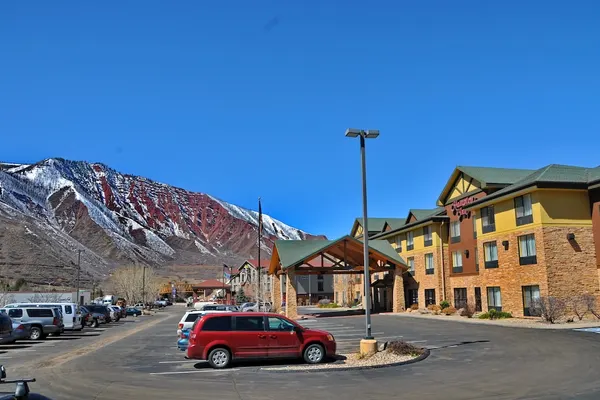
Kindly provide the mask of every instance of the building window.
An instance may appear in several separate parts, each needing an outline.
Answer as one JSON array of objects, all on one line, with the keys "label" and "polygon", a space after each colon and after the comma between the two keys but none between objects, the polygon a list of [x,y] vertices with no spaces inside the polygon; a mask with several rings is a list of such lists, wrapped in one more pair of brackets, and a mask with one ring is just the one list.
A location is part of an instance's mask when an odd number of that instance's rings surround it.
[{"label": "building window", "polygon": [[498,255],[496,241],[491,242],[483,243],[484,253],[484,262],[485,268],[498,268]]},{"label": "building window", "polygon": [[318,289],[317,287],[318,292],[324,292],[324,278],[322,275],[318,275],[317,278],[317,283]]},{"label": "building window", "polygon": [[519,255],[520,265],[529,265],[537,263],[535,238],[534,234],[529,234],[527,235],[519,236],[518,239]]},{"label": "building window", "polygon": [[460,242],[460,221],[452,221],[450,224],[450,229],[451,243],[455,243]]},{"label": "building window", "polygon": [[435,289],[425,289],[425,306],[434,305],[436,304],[435,293]]},{"label": "building window", "polygon": [[424,246],[427,247],[432,245],[432,235],[431,226],[430,226],[423,227]]},{"label": "building window", "polygon": [[475,267],[476,271],[479,271],[479,260],[478,251],[478,247],[475,247],[474,253],[475,263]]},{"label": "building window", "polygon": [[425,269],[426,275],[433,275],[434,273],[434,257],[433,253],[427,253],[429,254],[425,254]]},{"label": "building window", "polygon": [[487,290],[488,311],[492,309],[494,309],[497,311],[502,311],[501,294],[501,292],[500,287],[488,287]]},{"label": "building window", "polygon": [[530,286],[522,286],[523,298],[523,304],[524,316],[540,316],[540,310],[536,306],[535,302],[540,298],[540,291],[538,285],[534,285]]},{"label": "building window", "polygon": [[515,199],[516,225],[519,226],[531,223],[533,222],[532,207],[531,194],[520,196]]},{"label": "building window", "polygon": [[401,236],[399,235],[395,237],[396,251],[398,252],[402,252],[402,243]]},{"label": "building window", "polygon": [[473,232],[473,238],[477,238],[477,219],[475,214],[473,212],[472,216]]},{"label": "building window", "polygon": [[495,231],[495,221],[494,206],[489,206],[482,209],[481,212],[482,229],[482,233],[487,233]]},{"label": "building window", "polygon": [[406,237],[408,238],[406,239],[407,245],[407,251],[413,250],[414,248],[414,233],[412,232],[407,232]]},{"label": "building window", "polygon": [[465,288],[455,288],[454,291],[454,299],[455,307],[456,309],[465,308],[467,304],[467,289]]},{"label": "building window", "polygon": [[409,289],[408,292],[409,306],[416,304],[418,305],[418,289]]},{"label": "building window", "polygon": [[407,264],[409,268],[408,273],[413,276],[414,276],[415,269],[414,268],[414,257],[411,257],[407,258]]},{"label": "building window", "polygon": [[474,288],[475,298],[475,311],[477,312],[481,312],[482,310],[481,287],[476,287]]},{"label": "building window", "polygon": [[459,251],[455,251],[453,252],[452,253],[452,267],[453,265],[452,272],[455,273],[460,273],[463,271],[462,264],[462,253]]}]

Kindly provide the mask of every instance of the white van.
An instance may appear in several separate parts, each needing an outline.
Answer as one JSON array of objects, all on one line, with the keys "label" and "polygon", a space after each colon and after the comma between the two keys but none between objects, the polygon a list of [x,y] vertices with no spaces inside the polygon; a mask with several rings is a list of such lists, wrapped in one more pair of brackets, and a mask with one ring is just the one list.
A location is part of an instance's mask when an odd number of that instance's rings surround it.
[{"label": "white van", "polygon": [[194,309],[200,311],[202,311],[206,305],[215,305],[219,303],[213,302],[197,302],[193,304]]},{"label": "white van", "polygon": [[79,307],[76,303],[13,303],[5,306],[5,308],[41,307],[45,307],[58,308],[62,311],[64,328],[66,330],[79,331],[83,329],[82,316]]}]

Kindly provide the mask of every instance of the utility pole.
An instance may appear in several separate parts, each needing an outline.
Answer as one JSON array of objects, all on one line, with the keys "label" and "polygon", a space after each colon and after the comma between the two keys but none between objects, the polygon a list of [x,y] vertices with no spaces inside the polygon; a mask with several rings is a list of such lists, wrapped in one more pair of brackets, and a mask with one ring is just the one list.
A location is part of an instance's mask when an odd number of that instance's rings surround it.
[{"label": "utility pole", "polygon": [[76,303],[79,305],[81,305],[80,296],[80,283],[81,263],[81,254],[82,250],[80,248],[78,251],[78,263],[77,282],[77,299]]}]

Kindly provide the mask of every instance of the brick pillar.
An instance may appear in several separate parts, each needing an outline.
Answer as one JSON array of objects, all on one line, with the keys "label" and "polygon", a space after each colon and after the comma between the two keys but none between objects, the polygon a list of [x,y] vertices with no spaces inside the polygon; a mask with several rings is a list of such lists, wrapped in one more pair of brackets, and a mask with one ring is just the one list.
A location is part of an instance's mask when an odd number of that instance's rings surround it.
[{"label": "brick pillar", "polygon": [[393,311],[395,313],[404,311],[405,307],[404,285],[403,278],[403,269],[398,267],[394,271],[393,301]]},{"label": "brick pillar", "polygon": [[295,270],[291,268],[285,271],[287,275],[286,280],[286,316],[293,319],[298,316],[297,311],[297,300],[296,277]]},{"label": "brick pillar", "polygon": [[279,312],[281,309],[281,305],[283,300],[282,298],[281,281],[280,276],[276,273],[271,276],[271,296],[273,307],[273,312]]}]

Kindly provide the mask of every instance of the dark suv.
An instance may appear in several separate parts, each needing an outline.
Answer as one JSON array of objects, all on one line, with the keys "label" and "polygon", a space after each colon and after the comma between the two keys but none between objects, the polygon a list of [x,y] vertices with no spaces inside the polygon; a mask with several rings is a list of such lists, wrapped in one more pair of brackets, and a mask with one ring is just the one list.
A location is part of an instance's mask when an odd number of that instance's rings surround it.
[{"label": "dark suv", "polygon": [[107,323],[112,321],[110,311],[107,306],[101,305],[89,304],[91,305],[85,305],[86,308],[90,311],[94,313],[99,313],[104,315],[105,316],[105,320]]}]

